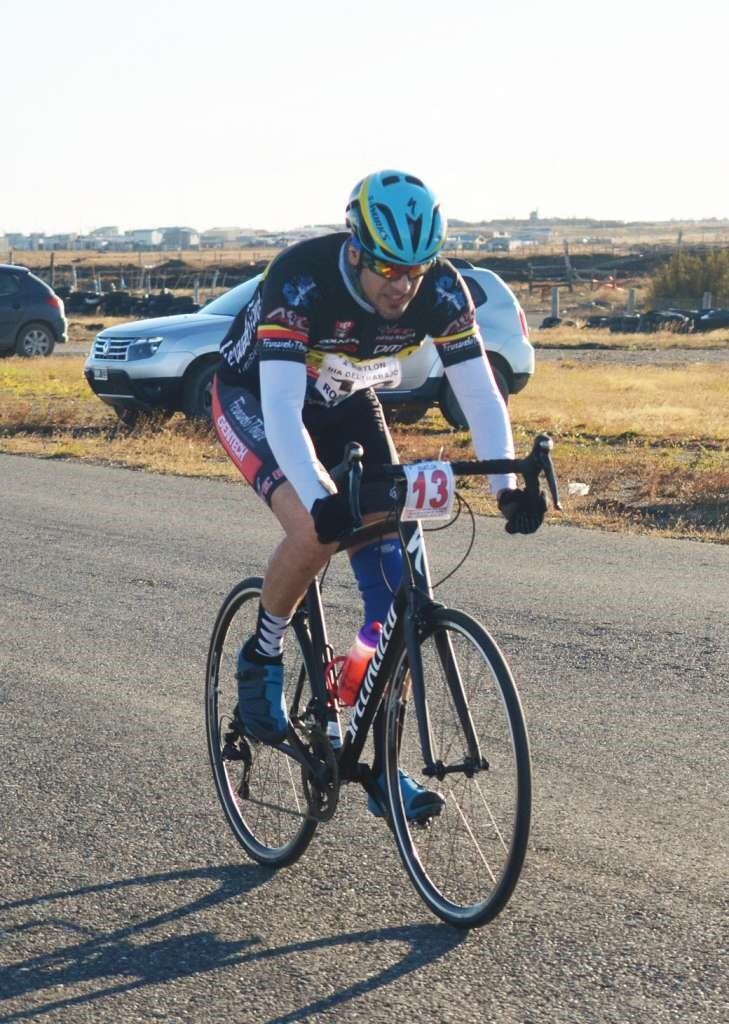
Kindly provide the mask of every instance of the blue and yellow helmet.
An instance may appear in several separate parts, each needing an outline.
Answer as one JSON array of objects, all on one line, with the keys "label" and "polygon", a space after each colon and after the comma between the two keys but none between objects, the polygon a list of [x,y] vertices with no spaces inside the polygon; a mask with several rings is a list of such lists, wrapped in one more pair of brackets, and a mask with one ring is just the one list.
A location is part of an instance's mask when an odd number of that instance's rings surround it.
[{"label": "blue and yellow helmet", "polygon": [[425,262],[434,257],[446,240],[447,224],[435,195],[418,177],[396,170],[387,169],[370,174],[354,187],[346,207],[346,224],[363,249],[374,257],[393,263],[413,265]]}]

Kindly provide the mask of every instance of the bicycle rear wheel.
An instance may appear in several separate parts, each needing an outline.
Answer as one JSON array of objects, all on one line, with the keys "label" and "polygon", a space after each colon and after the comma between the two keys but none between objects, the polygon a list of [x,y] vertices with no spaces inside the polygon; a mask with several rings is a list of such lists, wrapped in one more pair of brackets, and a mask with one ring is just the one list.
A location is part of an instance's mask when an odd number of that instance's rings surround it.
[{"label": "bicycle rear wheel", "polygon": [[[426,775],[414,701],[408,698],[410,675],[407,653],[403,647],[388,693],[386,709],[386,773],[392,825],[401,858],[420,896],[435,914],[456,927],[469,928],[485,924],[503,908],[516,885],[526,853],[531,813],[531,773],[527,731],[519,699],[508,665],[490,635],[465,613],[439,608],[419,636],[428,723],[437,776]],[[438,814],[424,822],[410,822],[405,817],[398,780],[398,767],[405,769],[417,783],[440,793],[446,801]],[[457,709],[458,683],[452,679],[457,666],[470,717],[480,750],[481,766],[476,765],[463,716]]]},{"label": "bicycle rear wheel", "polygon": [[[300,765],[281,750],[240,735],[234,720],[234,711],[237,705],[236,660],[240,645],[254,632],[262,584],[261,579],[251,578],[239,583],[225,600],[215,622],[207,662],[205,703],[208,747],[215,786],[225,814],[236,838],[255,861],[272,866],[284,866],[297,860],[309,845],[317,824],[308,814],[308,804]],[[311,694],[304,650],[307,641],[293,625],[284,646],[284,683],[287,706],[291,713],[292,701],[302,710],[306,708]]]}]

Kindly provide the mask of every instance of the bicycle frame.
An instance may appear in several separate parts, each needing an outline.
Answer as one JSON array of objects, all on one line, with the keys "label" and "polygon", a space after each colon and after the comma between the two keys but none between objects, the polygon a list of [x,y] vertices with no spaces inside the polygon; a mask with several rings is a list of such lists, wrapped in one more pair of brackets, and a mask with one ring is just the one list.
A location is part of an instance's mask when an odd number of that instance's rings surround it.
[{"label": "bicycle frame", "polygon": [[[369,790],[370,774],[368,766],[360,764],[360,759],[367,737],[380,711],[386,687],[396,668],[395,659],[404,639],[406,648],[425,774],[438,775],[438,767],[434,759],[418,635],[420,627],[427,622],[429,609],[435,606],[423,532],[420,522],[407,522],[400,525],[405,557],[405,571],[386,618],[375,653],[365,675],[337,758],[340,777],[348,781],[359,781]],[[436,645],[468,743],[470,759],[476,766],[482,764],[478,743],[449,637],[437,636]],[[316,579],[309,588],[304,603],[313,652],[326,652],[331,649],[327,637],[319,583]],[[328,702],[324,662],[313,657],[310,669],[312,691],[323,707]],[[375,761],[380,757],[379,730],[375,729]],[[372,529],[367,527],[348,540],[348,544],[359,541],[363,533]]]}]

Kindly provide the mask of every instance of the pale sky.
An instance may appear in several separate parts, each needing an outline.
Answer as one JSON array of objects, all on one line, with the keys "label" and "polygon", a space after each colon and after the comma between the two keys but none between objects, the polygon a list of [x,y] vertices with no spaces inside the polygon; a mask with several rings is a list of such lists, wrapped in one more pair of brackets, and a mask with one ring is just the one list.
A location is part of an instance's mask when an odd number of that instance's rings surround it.
[{"label": "pale sky", "polygon": [[541,216],[658,220],[729,217],[729,3],[725,0],[551,0],[442,0],[347,2],[139,0],[0,0],[0,49],[4,93],[0,171],[0,231],[87,231],[95,227],[226,226],[280,229],[315,223],[341,223],[348,194],[357,180],[372,170],[390,166],[417,174],[437,191],[448,216],[468,220],[523,217],[537,207]]}]

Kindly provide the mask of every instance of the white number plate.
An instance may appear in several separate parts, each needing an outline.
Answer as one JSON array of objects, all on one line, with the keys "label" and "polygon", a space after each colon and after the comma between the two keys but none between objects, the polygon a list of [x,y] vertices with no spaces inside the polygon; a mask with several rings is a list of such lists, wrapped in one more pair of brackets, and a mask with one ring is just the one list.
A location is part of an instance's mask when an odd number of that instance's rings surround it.
[{"label": "white number plate", "polygon": [[94,368],[93,373],[94,379],[98,381],[108,381],[108,370],[105,368]]},{"label": "white number plate", "polygon": [[438,461],[411,464],[404,467],[407,481],[407,497],[401,516],[401,520],[444,520],[450,518],[455,491],[454,477],[450,463]]}]

